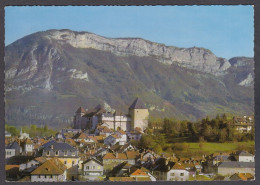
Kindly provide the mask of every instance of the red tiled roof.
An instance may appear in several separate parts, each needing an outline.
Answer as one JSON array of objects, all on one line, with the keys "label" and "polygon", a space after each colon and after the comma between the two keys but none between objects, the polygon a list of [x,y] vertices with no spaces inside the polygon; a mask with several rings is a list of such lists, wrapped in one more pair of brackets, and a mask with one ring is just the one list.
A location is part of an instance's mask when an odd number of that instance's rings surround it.
[{"label": "red tiled roof", "polygon": [[148,176],[145,172],[140,169],[135,170],[132,174],[131,172],[130,176]]},{"label": "red tiled roof", "polygon": [[179,163],[175,163],[172,169],[181,170],[185,170],[185,167],[183,166]]}]

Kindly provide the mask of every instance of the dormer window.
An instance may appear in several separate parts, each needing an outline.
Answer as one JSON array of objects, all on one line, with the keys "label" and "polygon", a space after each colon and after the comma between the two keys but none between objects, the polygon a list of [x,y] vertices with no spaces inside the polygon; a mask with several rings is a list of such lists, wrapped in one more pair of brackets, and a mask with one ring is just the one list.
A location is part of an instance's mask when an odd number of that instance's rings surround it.
[{"label": "dormer window", "polygon": [[47,154],[45,155],[50,156],[50,151],[47,151]]},{"label": "dormer window", "polygon": [[75,156],[75,152],[72,152],[72,156]]},{"label": "dormer window", "polygon": [[59,151],[56,151],[55,154],[55,156],[58,156],[59,155]]},{"label": "dormer window", "polygon": [[69,152],[65,151],[64,152],[64,156],[67,156],[67,153]]}]

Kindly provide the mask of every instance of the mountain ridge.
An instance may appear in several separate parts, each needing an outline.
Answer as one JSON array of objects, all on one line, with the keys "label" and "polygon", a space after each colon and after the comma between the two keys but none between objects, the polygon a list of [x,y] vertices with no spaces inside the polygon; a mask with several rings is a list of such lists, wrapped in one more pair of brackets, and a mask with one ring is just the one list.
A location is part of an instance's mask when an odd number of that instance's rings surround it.
[{"label": "mountain ridge", "polygon": [[[8,123],[17,122],[20,118],[22,124],[37,122],[41,124],[48,122],[52,125],[57,124],[69,124],[76,109],[80,106],[90,108],[99,103],[105,103],[116,109],[121,109],[125,112],[137,95],[145,101],[153,116],[173,116],[179,119],[188,119],[192,120],[200,118],[206,115],[212,115],[225,112],[241,114],[253,112],[253,94],[254,62],[252,58],[244,57],[234,58],[227,60],[216,56],[210,51],[216,60],[212,60],[212,56],[205,59],[199,50],[185,50],[185,56],[200,55],[193,61],[200,66],[188,65],[192,61],[186,60],[185,66],[174,60],[169,64],[158,61],[158,56],[150,55],[141,56],[132,54],[140,50],[133,51],[131,55],[119,55],[116,50],[101,43],[98,47],[107,48],[103,50],[91,47],[83,48],[75,47],[67,39],[52,39],[50,32],[57,34],[60,38],[64,31],[52,31],[38,32],[25,37],[7,46],[5,59],[6,65],[6,117]],[[222,64],[229,63],[226,67],[221,68],[221,65],[210,68],[218,61],[223,59]],[[67,37],[71,39],[71,32],[65,31]],[[89,43],[89,39],[83,40],[84,44]],[[135,42],[132,46],[142,47]],[[17,119],[11,117],[16,114]],[[209,61],[210,65],[204,65]],[[126,48],[121,47],[120,51]]]}]

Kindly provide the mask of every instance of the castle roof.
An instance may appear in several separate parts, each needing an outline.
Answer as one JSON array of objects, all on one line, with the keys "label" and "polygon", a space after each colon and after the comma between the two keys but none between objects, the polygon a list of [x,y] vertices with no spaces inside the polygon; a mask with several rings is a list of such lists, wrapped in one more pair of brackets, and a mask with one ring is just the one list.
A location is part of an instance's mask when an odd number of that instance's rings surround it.
[{"label": "castle roof", "polygon": [[133,109],[146,109],[146,108],[143,102],[138,98],[137,97],[129,108],[130,110]]},{"label": "castle roof", "polygon": [[80,107],[79,107],[75,113],[86,113],[86,110],[84,108]]}]

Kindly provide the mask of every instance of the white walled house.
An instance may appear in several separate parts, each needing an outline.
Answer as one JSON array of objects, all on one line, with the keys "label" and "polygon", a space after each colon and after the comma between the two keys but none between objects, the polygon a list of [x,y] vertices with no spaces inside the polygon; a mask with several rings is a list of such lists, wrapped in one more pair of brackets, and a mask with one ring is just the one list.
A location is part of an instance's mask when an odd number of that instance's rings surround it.
[{"label": "white walled house", "polygon": [[97,180],[101,177],[102,179],[103,173],[103,166],[102,162],[101,162],[94,158],[91,158],[87,160],[82,163],[82,177],[86,179],[87,180]]},{"label": "white walled house", "polygon": [[235,157],[237,161],[242,162],[255,162],[255,157],[254,155],[244,151],[240,151],[236,153]]},{"label": "white walled house", "polygon": [[157,180],[170,181],[185,181],[189,180],[189,173],[181,164],[173,162],[169,162],[165,159],[164,158],[160,158],[160,159],[156,161],[156,166],[153,170],[154,173],[153,173],[157,178]]},{"label": "white walled house", "polygon": [[57,158],[54,158],[47,161],[37,168],[31,173],[31,182],[65,182],[66,180],[67,173],[67,169],[65,165]]}]

